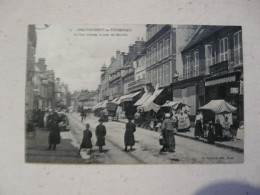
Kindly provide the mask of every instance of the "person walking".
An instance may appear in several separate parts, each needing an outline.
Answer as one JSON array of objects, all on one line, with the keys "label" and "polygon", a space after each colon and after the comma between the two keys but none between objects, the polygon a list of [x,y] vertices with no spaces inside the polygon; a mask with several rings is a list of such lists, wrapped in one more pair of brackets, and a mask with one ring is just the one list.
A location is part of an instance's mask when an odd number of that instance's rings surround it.
[{"label": "person walking", "polygon": [[83,137],[78,153],[79,155],[82,148],[86,148],[89,149],[88,155],[89,154],[91,154],[92,144],[91,140],[92,136],[92,132],[89,129],[90,125],[88,124],[86,124],[86,128],[83,132]]},{"label": "person walking", "polygon": [[164,141],[163,148],[159,151],[162,152],[163,152],[167,150],[167,148],[169,148],[169,152],[175,152],[175,147],[174,126],[173,122],[170,118],[170,114],[168,112],[165,116],[166,119],[163,121],[162,126],[162,131],[164,139]]},{"label": "person walking", "polygon": [[132,148],[135,143],[134,134],[135,130],[136,132],[136,127],[134,123],[133,124],[131,120],[133,119],[130,117],[128,117],[128,123],[126,125],[126,130],[124,136],[125,149],[123,150],[127,152],[127,147],[130,146],[130,150],[133,150],[133,148]]},{"label": "person walking", "polygon": [[60,132],[58,123],[60,122],[58,120],[54,115],[50,122],[49,127],[50,131],[48,140],[49,142],[49,146],[47,150],[56,150],[56,145],[59,144],[60,144]]},{"label": "person walking", "polygon": [[105,144],[105,140],[106,130],[105,126],[103,124],[103,119],[99,119],[99,123],[100,123],[96,128],[95,133],[97,138],[96,145],[97,146],[99,147],[99,152],[102,152],[103,151],[102,148]]},{"label": "person walking", "polygon": [[81,122],[83,122],[85,119],[85,115],[84,117],[85,114],[84,109],[82,109],[80,114],[81,118]]},{"label": "person walking", "polygon": [[198,112],[195,119],[195,129],[194,134],[195,138],[197,138],[201,136],[202,136],[203,132],[202,123],[203,125],[203,116],[199,110]]},{"label": "person walking", "polygon": [[214,144],[215,140],[215,136],[214,127],[212,121],[209,121],[208,130],[208,135],[207,140],[208,138],[208,143],[213,144]]},{"label": "person walking", "polygon": [[218,119],[216,120],[215,129],[215,138],[217,141],[221,141],[222,140],[223,132],[222,133],[223,129],[223,128],[221,124],[220,125],[220,120]]}]

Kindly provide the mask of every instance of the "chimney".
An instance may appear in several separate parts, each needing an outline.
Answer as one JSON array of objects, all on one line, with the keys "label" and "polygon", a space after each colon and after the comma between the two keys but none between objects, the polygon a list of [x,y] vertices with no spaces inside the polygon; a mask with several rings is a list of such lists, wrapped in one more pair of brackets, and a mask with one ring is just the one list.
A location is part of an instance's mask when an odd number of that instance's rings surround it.
[{"label": "chimney", "polygon": [[111,58],[111,62],[112,64],[115,60],[115,57],[113,55]]},{"label": "chimney", "polygon": [[120,54],[120,51],[118,49],[116,52],[116,57],[117,59]]},{"label": "chimney", "polygon": [[131,54],[132,53],[134,48],[133,45],[130,45],[129,48],[129,54]]}]

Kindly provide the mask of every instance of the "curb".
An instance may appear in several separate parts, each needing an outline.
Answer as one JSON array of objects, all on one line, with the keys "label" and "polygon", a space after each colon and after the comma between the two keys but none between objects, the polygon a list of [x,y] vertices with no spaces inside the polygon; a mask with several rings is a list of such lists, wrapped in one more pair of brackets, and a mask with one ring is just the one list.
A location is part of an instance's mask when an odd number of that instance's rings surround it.
[{"label": "curb", "polygon": [[[238,147],[230,146],[220,143],[214,142],[216,143],[212,144],[218,147],[230,149],[237,152],[242,153],[244,153],[244,149]],[[182,137],[190,139],[197,141],[198,141],[208,144],[206,139],[197,139],[194,137],[192,137],[190,136],[177,133],[176,134],[176,135]],[[117,122],[125,123],[125,122],[118,120]]]}]

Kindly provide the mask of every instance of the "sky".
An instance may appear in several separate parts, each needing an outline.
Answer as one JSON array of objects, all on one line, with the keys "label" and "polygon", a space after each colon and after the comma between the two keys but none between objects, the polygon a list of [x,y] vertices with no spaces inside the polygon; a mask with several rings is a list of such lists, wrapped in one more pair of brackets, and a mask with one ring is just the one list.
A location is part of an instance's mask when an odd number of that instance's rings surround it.
[{"label": "sky", "polygon": [[[127,53],[129,45],[134,43],[138,38],[146,40],[145,31],[146,30],[145,25],[51,25],[47,28],[42,30],[38,29],[37,32],[36,60],[39,58],[46,58],[47,70],[55,70],[55,78],[60,78],[62,82],[66,83],[69,87],[69,91],[81,90],[82,89],[95,90],[100,82],[100,70],[104,62],[108,67],[111,57],[116,55],[116,49]],[[111,28],[116,29],[128,29],[128,32],[111,31]],[[127,36],[111,36],[111,33],[127,34]],[[93,36],[93,34],[109,34],[109,36]],[[44,25],[36,25],[36,28],[40,28]],[[80,32],[81,36],[78,36]]]}]

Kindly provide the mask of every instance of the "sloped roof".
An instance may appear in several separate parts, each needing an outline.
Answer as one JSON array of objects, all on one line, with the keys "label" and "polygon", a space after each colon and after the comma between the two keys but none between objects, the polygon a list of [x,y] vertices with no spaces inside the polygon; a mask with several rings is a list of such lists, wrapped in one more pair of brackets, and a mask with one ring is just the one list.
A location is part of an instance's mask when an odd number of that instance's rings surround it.
[{"label": "sloped roof", "polygon": [[195,46],[208,37],[212,34],[218,31],[223,28],[225,27],[223,26],[213,26],[203,25],[199,27],[195,32],[190,40],[189,40],[187,44],[182,51],[183,52]]}]

